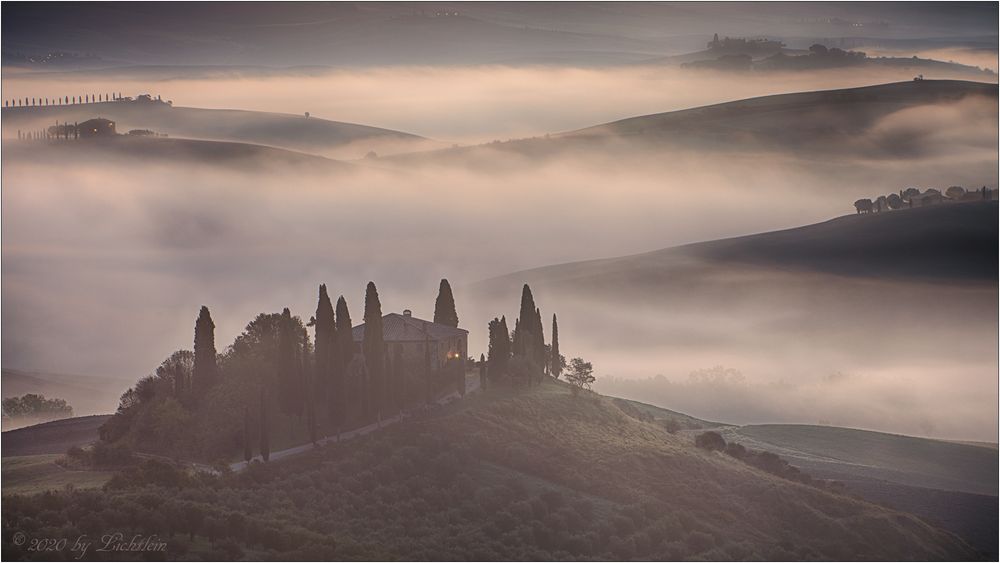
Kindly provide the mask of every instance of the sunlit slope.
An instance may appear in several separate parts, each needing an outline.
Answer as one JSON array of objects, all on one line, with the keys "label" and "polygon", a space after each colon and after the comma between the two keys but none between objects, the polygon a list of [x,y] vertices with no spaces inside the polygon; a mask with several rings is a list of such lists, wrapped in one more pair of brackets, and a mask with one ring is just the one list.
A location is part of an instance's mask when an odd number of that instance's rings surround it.
[{"label": "sunlit slope", "polygon": [[[717,452],[712,454],[695,447],[688,437],[670,434],[660,426],[629,416],[607,398],[586,395],[575,399],[564,385],[549,384],[519,392],[499,391],[469,398],[441,415],[388,429],[363,442],[349,443],[274,467],[280,474],[253,495],[264,499],[290,482],[323,487],[303,490],[309,498],[295,510],[275,512],[274,516],[347,536],[359,545],[383,545],[388,557],[413,557],[414,546],[441,559],[465,558],[536,559],[566,558],[705,559],[930,559],[974,557],[960,540],[905,514],[774,477]],[[353,511],[331,513],[327,507],[343,505],[345,495],[364,505],[371,494],[379,497],[384,525],[366,527],[349,524]],[[450,483],[472,496],[444,503],[426,496]],[[422,526],[439,524],[448,528],[446,545],[419,538]],[[451,510],[463,517],[442,520]]]},{"label": "sunlit slope", "polygon": [[62,454],[74,446],[82,447],[99,440],[99,428],[111,415],[89,415],[48,422],[2,432],[3,457],[32,456],[51,454]]},{"label": "sunlit slope", "polygon": [[581,289],[611,288],[620,283],[653,287],[661,282],[679,281],[681,276],[706,274],[717,268],[748,266],[792,272],[814,272],[860,277],[988,283],[997,278],[998,223],[996,202],[970,202],[934,206],[868,215],[848,215],[825,222],[797,228],[694,244],[624,257],[556,265],[517,273],[483,282],[482,288],[518,282],[553,284]]},{"label": "sunlit slope", "polygon": [[729,441],[738,441],[750,447],[774,452],[814,476],[839,480],[850,490],[868,500],[911,513],[957,534],[979,551],[995,559],[998,551],[998,527],[997,496],[998,456],[996,450],[989,447],[837,427],[802,425],[751,425],[724,429],[723,433]]},{"label": "sunlit slope", "polygon": [[996,84],[953,80],[924,80],[845,89],[773,95],[666,113],[635,117],[561,134],[559,138],[600,140],[612,138],[697,145],[710,144],[719,148],[744,147],[795,149],[811,148],[839,152],[850,150],[855,152],[866,151],[872,156],[891,156],[908,154],[918,149],[917,139],[908,139],[891,131],[871,131],[880,120],[902,110],[924,106],[951,104],[973,97],[992,101],[992,111],[987,111],[996,126],[996,104],[998,88]]},{"label": "sunlit slope", "polygon": [[728,430],[738,439],[749,440],[765,445],[791,460],[847,475],[861,476],[928,488],[997,495],[998,459],[997,452],[987,448],[937,440],[837,427],[804,425],[749,425]]},{"label": "sunlit slope", "polygon": [[800,92],[759,97],[682,110],[634,117],[542,137],[394,156],[389,160],[403,164],[419,164],[429,162],[454,162],[492,167],[519,162],[574,154],[582,150],[597,151],[603,157],[630,158],[651,151],[660,155],[666,150],[755,154],[775,153],[827,160],[851,157],[866,159],[910,159],[935,155],[955,147],[992,152],[997,142],[997,84],[954,80],[922,80],[834,90]]},{"label": "sunlit slope", "polygon": [[[0,377],[3,389],[3,398],[21,396],[29,393],[40,394],[50,398],[64,399],[73,409],[73,414],[77,416],[110,413],[117,407],[119,396],[134,382],[109,377],[85,375],[59,374],[19,370],[4,368]],[[4,421],[4,430],[10,429],[8,421]]]},{"label": "sunlit slope", "polygon": [[289,114],[225,109],[208,109],[188,107],[172,107],[164,103],[130,103],[106,102],[90,104],[3,109],[5,137],[16,136],[16,129],[29,130],[48,126],[58,122],[80,122],[97,117],[115,120],[119,134],[134,129],[146,129],[171,136],[209,140],[228,141],[266,145],[313,153],[362,156],[369,150],[414,150],[426,140],[418,136],[388,129]]},{"label": "sunlit slope", "polygon": [[90,139],[75,141],[32,141],[28,142],[6,141],[4,148],[4,159],[18,163],[31,163],[51,165],[92,165],[148,163],[184,166],[193,164],[242,171],[251,171],[274,168],[287,172],[291,170],[299,172],[335,172],[349,169],[353,165],[324,157],[274,147],[245,143],[174,138],[120,136],[111,138]]}]

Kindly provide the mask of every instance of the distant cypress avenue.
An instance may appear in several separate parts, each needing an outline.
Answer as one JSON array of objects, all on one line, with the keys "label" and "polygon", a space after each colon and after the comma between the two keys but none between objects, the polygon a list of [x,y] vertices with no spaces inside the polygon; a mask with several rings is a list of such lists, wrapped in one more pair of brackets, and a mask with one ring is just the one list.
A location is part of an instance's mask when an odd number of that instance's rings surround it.
[{"label": "distant cypress avenue", "polygon": [[364,323],[363,351],[369,379],[368,392],[370,407],[377,421],[381,421],[382,417],[384,396],[384,372],[385,356],[381,306],[376,286],[373,282],[369,282],[366,289]]},{"label": "distant cypress avenue", "polygon": [[458,328],[458,317],[451,287],[447,279],[440,280],[439,292],[435,304],[433,323],[446,325],[454,328]]},{"label": "distant cypress avenue", "polygon": [[216,383],[218,377],[217,355],[214,340],[214,330],[215,326],[207,306],[202,306],[195,327],[193,378],[193,384],[201,395]]}]

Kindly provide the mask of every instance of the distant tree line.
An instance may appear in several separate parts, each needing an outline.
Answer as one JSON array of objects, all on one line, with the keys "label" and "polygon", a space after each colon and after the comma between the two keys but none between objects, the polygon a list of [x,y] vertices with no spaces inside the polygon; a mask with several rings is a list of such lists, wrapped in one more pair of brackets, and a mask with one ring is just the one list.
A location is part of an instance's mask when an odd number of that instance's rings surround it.
[{"label": "distant tree line", "polygon": [[11,397],[2,399],[2,415],[5,420],[30,419],[38,422],[73,417],[73,409],[65,400],[56,398],[48,399],[42,394],[26,394],[20,397]]},{"label": "distant tree line", "polygon": [[565,372],[567,382],[571,384],[574,394],[581,389],[588,389],[594,381],[592,364],[580,358],[571,359],[568,372],[566,358],[560,352],[558,321],[557,316],[553,313],[551,329],[551,344],[545,344],[541,310],[536,306],[532,292],[528,284],[523,284],[519,314],[515,320],[514,329],[510,331],[505,315],[494,319],[488,323],[489,342],[485,368],[482,373],[482,380],[489,385],[507,384],[528,386],[537,385],[545,375],[557,379]]},{"label": "distant tree line", "polygon": [[918,188],[912,187],[900,190],[896,193],[878,196],[874,199],[866,198],[858,199],[853,203],[857,214],[879,213],[889,211],[945,203],[980,201],[989,201],[993,199],[995,190],[990,190],[985,186],[977,190],[967,190],[960,186],[951,186],[943,192],[935,188],[929,188],[923,192]]},{"label": "distant tree line", "polygon": [[[3,107],[33,107],[56,106],[111,102],[164,102],[159,94],[155,98],[149,94],[142,94],[134,98],[124,96],[120,93],[102,93],[52,97],[30,97],[5,99]],[[167,101],[167,105],[172,105],[172,101]]]}]

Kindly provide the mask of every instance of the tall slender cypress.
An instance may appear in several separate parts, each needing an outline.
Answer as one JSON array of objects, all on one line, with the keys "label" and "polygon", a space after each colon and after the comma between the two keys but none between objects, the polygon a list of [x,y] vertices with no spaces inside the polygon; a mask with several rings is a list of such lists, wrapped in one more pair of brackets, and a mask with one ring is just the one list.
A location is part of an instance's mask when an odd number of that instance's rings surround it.
[{"label": "tall slender cypress", "polygon": [[[488,384],[487,381],[488,376],[487,369],[487,364],[485,355],[481,353],[479,364],[480,386],[481,390],[485,390]],[[492,333],[491,336],[492,339]]]},{"label": "tall slender cypress", "polygon": [[558,379],[562,371],[561,359],[559,347],[558,332],[558,327],[556,314],[553,314],[552,323],[551,345],[550,354],[550,367],[549,371],[552,376]]},{"label": "tall slender cypress", "polygon": [[206,306],[202,306],[195,326],[193,377],[193,385],[202,393],[211,387],[216,383],[218,372],[217,360],[214,339],[214,325],[209,310]]},{"label": "tall slender cypress", "polygon": [[347,397],[347,369],[354,356],[354,347],[352,323],[348,306],[344,297],[339,296],[336,306],[336,313],[335,352],[333,356],[334,371],[332,404],[334,419],[338,437],[347,418],[347,405],[357,399]]},{"label": "tall slender cypress", "polygon": [[284,307],[280,318],[278,340],[278,379],[279,401],[283,413],[290,415],[302,416],[303,398],[304,398],[302,361],[298,344],[298,334],[289,309]]},{"label": "tall slender cypress", "polygon": [[452,290],[447,279],[442,279],[440,282],[439,292],[435,304],[434,317],[432,322],[458,328],[458,319]]},{"label": "tall slender cypress", "polygon": [[369,377],[369,388],[368,392],[377,421],[381,420],[384,404],[384,366],[385,350],[383,332],[381,307],[376,286],[373,282],[369,282],[366,289],[364,321],[364,336],[362,345]]},{"label": "tall slender cypress", "polygon": [[333,401],[329,400],[330,395],[336,391],[333,381],[335,377],[335,355],[337,343],[336,338],[336,327],[334,309],[327,292],[326,284],[319,285],[319,295],[316,313],[314,318],[315,336],[314,362],[315,376],[313,381],[317,398],[322,398],[323,403],[332,414]]},{"label": "tall slender cypress", "polygon": [[429,405],[432,399],[431,370],[431,353],[430,348],[431,344],[429,334],[425,332],[424,349],[424,380],[425,400],[425,404]]}]

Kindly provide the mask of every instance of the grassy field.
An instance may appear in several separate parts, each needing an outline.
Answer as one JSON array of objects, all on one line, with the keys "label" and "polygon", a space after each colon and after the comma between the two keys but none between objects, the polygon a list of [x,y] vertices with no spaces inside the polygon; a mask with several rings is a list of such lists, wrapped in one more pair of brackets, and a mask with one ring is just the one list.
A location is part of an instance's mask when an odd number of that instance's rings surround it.
[{"label": "grassy field", "polygon": [[2,462],[2,494],[6,496],[16,494],[32,494],[50,490],[59,490],[71,486],[77,489],[100,488],[112,477],[112,471],[77,470],[66,469],[55,462],[63,456],[54,454],[3,457]]},{"label": "grassy field", "polygon": [[966,444],[844,428],[804,425],[752,425],[722,430],[727,440],[740,442],[748,447],[774,452],[815,477],[834,479],[845,484],[850,490],[868,500],[917,515],[959,535],[981,552],[994,559],[998,553],[998,502],[997,493],[998,457],[994,444]]},{"label": "grassy field", "polygon": [[4,457],[21,456],[30,456],[44,454],[64,454],[71,446],[84,446],[99,439],[99,428],[111,415],[92,415],[59,420],[3,432],[2,439]]},{"label": "grassy field", "polygon": [[[28,536],[112,525],[150,532],[170,528],[171,557],[273,559],[551,560],[802,559],[974,559],[978,555],[959,539],[912,516],[767,474],[719,452],[707,452],[694,446],[688,433],[669,434],[660,424],[635,417],[635,407],[621,409],[614,399],[587,393],[575,398],[563,384],[549,382],[529,389],[493,389],[359,439],[323,447],[289,460],[256,465],[236,475],[190,479],[177,478],[161,469],[134,472],[99,495],[66,492],[48,499],[44,512],[31,498],[5,503],[4,525],[18,521]],[[83,516],[77,508],[84,504],[91,509]],[[184,515],[200,514],[192,524]],[[126,506],[130,517],[119,517]]]}]

